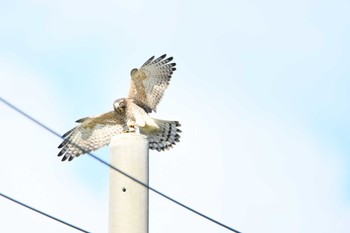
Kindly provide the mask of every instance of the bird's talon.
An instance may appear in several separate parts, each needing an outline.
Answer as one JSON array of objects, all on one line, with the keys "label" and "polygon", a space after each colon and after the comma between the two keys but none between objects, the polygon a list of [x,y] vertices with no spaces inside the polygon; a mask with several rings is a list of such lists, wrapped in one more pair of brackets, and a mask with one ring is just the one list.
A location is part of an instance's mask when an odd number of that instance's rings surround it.
[{"label": "bird's talon", "polygon": [[136,131],[136,130],[135,126],[129,126],[128,128],[123,130],[123,133],[135,133]]}]

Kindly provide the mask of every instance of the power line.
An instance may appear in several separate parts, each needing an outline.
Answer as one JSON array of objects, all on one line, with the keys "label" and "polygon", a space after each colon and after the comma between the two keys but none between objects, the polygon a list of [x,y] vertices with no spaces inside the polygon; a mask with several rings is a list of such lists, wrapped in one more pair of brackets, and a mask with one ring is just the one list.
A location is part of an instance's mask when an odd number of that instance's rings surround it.
[{"label": "power line", "polygon": [[[118,172],[139,184],[161,196],[186,209],[212,222],[235,233],[242,233],[237,230],[222,223],[190,207],[184,204],[153,188],[139,180],[126,173],[119,169],[113,166],[101,159],[96,156],[90,152],[88,152],[82,148],[78,145],[71,142],[68,142],[72,145],[83,151],[91,157],[103,164]],[[6,105],[27,118],[48,131],[55,135],[61,139],[62,139],[61,135],[56,132],[49,127],[34,118],[9,102],[1,97],[0,96],[0,101],[4,103]]]},{"label": "power line", "polygon": [[50,215],[37,209],[27,205],[22,202],[21,202],[10,197],[4,194],[0,193],[0,196],[4,196],[3,197],[27,208],[31,210],[41,214],[47,217],[57,221],[61,223],[71,227],[82,232],[84,232],[88,233],[89,232],[78,227],[64,221]]}]

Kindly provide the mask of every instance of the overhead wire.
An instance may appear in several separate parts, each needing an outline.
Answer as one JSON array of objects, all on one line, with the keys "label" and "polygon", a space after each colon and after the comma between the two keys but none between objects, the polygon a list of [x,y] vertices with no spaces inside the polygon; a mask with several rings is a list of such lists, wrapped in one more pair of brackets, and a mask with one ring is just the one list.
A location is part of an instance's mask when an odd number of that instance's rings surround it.
[{"label": "overhead wire", "polygon": [[16,203],[29,209],[45,216],[59,222],[77,230],[83,232],[87,233],[90,231],[83,230],[83,229],[76,226],[60,219],[53,216],[37,209],[17,200],[6,195],[2,193],[0,193],[0,197],[1,196],[11,201]]},{"label": "overhead wire", "polygon": [[[241,232],[206,215],[180,202],[161,192],[153,188],[123,171],[112,165],[99,158],[90,152],[87,151],[82,148],[78,145],[73,143],[74,142],[70,142],[68,143],[72,145],[83,151],[91,157],[96,160],[114,170],[129,178],[130,179],[139,184],[170,201],[196,214],[226,229],[236,233],[241,233]],[[63,140],[62,136],[52,129],[34,118],[8,101],[0,97],[0,101],[2,102],[9,107],[27,118],[35,123],[53,134]]]}]

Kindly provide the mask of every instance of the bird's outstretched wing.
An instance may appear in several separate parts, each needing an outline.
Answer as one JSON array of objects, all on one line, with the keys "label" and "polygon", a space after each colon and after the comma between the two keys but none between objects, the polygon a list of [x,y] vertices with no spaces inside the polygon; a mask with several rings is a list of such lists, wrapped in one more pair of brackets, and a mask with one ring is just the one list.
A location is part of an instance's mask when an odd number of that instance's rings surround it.
[{"label": "bird's outstretched wing", "polygon": [[58,156],[63,156],[62,161],[68,160],[69,161],[80,155],[96,150],[110,143],[112,136],[123,132],[123,127],[126,123],[124,118],[119,114],[115,110],[95,117],[88,117],[75,121],[82,124],[72,129],[63,135],[64,141],[57,147],[61,149]]},{"label": "bird's outstretched wing", "polygon": [[146,112],[156,111],[156,108],[163,96],[164,92],[168,86],[172,75],[175,70],[176,63],[170,63],[173,59],[173,57],[166,58],[166,54],[165,54],[154,60],[154,56],[149,59],[142,65],[140,69],[133,69],[131,72],[131,85],[128,97],[134,100],[136,104],[144,108]]}]

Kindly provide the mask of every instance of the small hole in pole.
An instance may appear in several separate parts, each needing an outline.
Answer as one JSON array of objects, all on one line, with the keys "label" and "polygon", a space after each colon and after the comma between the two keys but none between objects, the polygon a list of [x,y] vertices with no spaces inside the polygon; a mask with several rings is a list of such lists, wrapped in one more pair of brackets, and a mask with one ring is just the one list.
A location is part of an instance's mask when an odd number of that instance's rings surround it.
[{"label": "small hole in pole", "polygon": [[126,188],[124,186],[122,189],[123,192],[126,192]]}]

